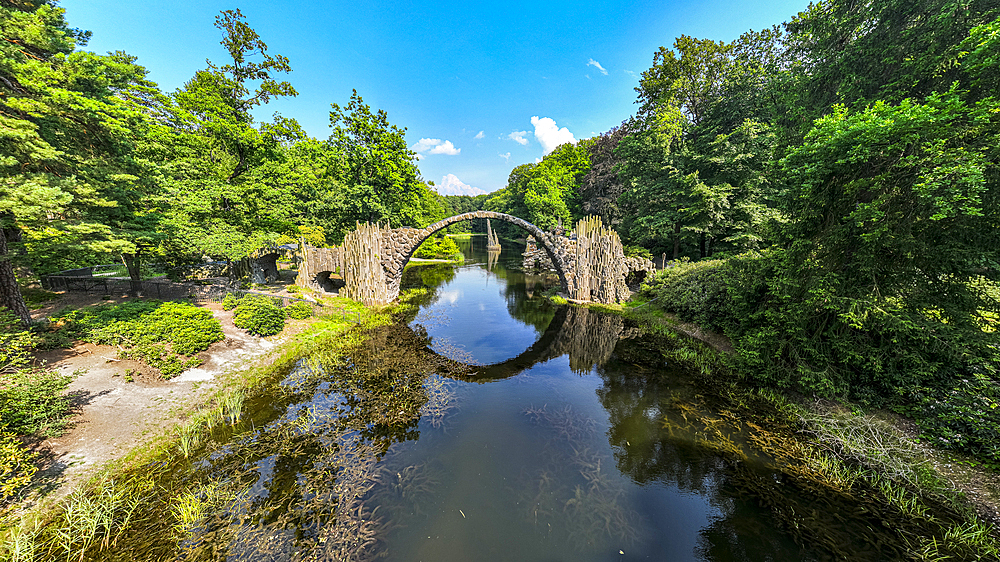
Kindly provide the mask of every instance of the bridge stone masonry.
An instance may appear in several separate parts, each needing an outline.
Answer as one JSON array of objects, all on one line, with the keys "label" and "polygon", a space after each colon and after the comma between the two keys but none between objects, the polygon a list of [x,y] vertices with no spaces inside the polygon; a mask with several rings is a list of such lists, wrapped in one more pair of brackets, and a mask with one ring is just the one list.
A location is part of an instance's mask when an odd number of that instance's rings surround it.
[{"label": "bridge stone masonry", "polygon": [[581,220],[570,237],[551,232],[545,232],[535,225],[512,215],[488,211],[475,211],[447,218],[424,228],[387,228],[369,224],[358,224],[357,230],[348,234],[341,248],[312,248],[303,242],[303,260],[295,284],[319,290],[330,290],[329,274],[340,273],[345,284],[341,294],[370,306],[387,304],[398,296],[404,268],[419,246],[436,232],[458,222],[473,219],[490,219],[508,222],[526,231],[540,247],[558,275],[562,290],[574,300],[608,303],[620,302],[630,296],[624,280],[632,265],[640,265],[639,270],[652,270],[652,264],[633,264],[625,259],[617,233],[604,227],[596,216]]}]

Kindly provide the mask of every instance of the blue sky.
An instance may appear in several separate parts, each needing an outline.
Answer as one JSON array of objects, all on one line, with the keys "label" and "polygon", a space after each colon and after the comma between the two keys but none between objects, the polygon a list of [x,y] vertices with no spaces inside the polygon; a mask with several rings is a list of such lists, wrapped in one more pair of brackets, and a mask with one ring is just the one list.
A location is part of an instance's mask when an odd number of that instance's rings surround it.
[{"label": "blue sky", "polygon": [[588,138],[616,126],[634,113],[638,76],[651,65],[654,52],[681,34],[730,41],[749,29],[759,29],[786,21],[807,6],[807,0],[762,2],[714,1],[532,2],[358,2],[163,0],[128,2],[105,0],[62,0],[69,25],[94,32],[87,49],[98,53],[119,50],[135,55],[162,89],[169,92],[179,87],[209,60],[223,65],[227,58],[213,19],[221,10],[239,8],[269,47],[269,53],[287,56],[294,71],[284,77],[300,92],[297,98],[275,100],[256,114],[266,121],[274,111],[297,119],[312,137],[328,137],[330,103],[346,104],[354,88],[373,109],[385,109],[392,124],[407,128],[407,143],[421,152],[420,169],[425,180],[472,186],[489,192],[503,187],[513,166],[536,161],[560,141]]}]

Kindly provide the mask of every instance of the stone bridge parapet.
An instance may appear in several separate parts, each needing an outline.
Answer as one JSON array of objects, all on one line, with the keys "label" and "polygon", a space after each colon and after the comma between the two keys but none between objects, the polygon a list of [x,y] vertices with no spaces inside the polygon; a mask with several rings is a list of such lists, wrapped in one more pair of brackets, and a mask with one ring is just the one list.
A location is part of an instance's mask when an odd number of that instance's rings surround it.
[{"label": "stone bridge parapet", "polygon": [[[444,219],[424,228],[379,228],[368,250],[375,252],[383,270],[386,293],[390,301],[398,296],[404,267],[422,243],[437,232],[452,224],[471,219],[490,219],[508,222],[524,229],[533,241],[531,248],[539,256],[544,256],[546,263],[558,274],[562,290],[575,298],[600,302],[617,302],[628,297],[624,279],[626,272],[620,243],[615,235],[609,245],[616,256],[610,279],[593,280],[586,269],[582,280],[578,279],[577,265],[587,247],[579,248],[576,238],[545,231],[527,221],[511,215],[489,211],[473,211]],[[303,242],[304,258],[296,284],[324,290],[323,279],[344,266],[345,254],[339,248],[319,249],[310,247]]]}]

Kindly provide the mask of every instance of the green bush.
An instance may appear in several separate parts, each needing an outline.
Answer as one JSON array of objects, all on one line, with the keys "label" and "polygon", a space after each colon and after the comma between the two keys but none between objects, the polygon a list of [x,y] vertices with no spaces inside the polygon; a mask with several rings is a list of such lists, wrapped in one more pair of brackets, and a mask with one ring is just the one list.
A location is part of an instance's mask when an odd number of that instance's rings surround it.
[{"label": "green bush", "polygon": [[312,316],[312,305],[306,302],[298,301],[290,304],[284,308],[285,313],[288,318],[297,319],[304,319]]},{"label": "green bush", "polygon": [[26,368],[7,374],[0,374],[0,426],[19,434],[38,434],[46,437],[57,436],[65,429],[70,400],[63,393],[73,377],[46,370]]},{"label": "green bush", "polygon": [[203,309],[186,302],[163,302],[151,300],[147,301],[130,301],[117,305],[103,305],[67,312],[53,318],[67,323],[66,330],[79,339],[98,344],[119,346],[119,357],[139,360],[159,370],[168,378],[201,363],[194,355],[205,350],[213,343],[224,339],[221,325],[209,310]]},{"label": "green bush", "polygon": [[462,254],[458,246],[451,238],[439,234],[430,237],[424,241],[414,254],[415,257],[423,259],[460,259]]},{"label": "green bush", "polygon": [[30,366],[28,352],[34,341],[32,334],[21,326],[17,317],[6,308],[0,307],[0,428],[19,434],[39,434],[43,436],[54,436],[60,434],[65,427],[69,401],[63,394],[72,377]]},{"label": "green bush", "polygon": [[283,330],[285,321],[285,312],[269,298],[257,295],[247,295],[240,300],[235,310],[233,320],[236,327],[243,329],[252,334],[265,337],[277,334]]},{"label": "green bush", "polygon": [[728,291],[728,273],[725,261],[718,260],[696,262],[680,261],[669,262],[666,268],[657,273],[646,285],[646,294],[658,299],[662,307],[677,313],[682,320],[694,322],[704,327],[717,330],[722,329],[727,322],[730,305]]},{"label": "green bush", "polygon": [[228,311],[234,309],[239,304],[240,298],[236,296],[232,293],[227,293],[222,302],[223,311],[224,310]]},{"label": "green bush", "polygon": [[0,504],[4,503],[30,482],[31,478],[37,470],[36,462],[39,454],[25,449],[15,434],[0,429]]},{"label": "green bush", "polygon": [[28,308],[34,310],[42,307],[47,302],[58,299],[59,295],[56,293],[37,288],[27,287],[21,288],[21,293]]},{"label": "green bush", "polygon": [[625,257],[639,257],[647,259],[652,260],[652,255],[650,251],[646,248],[639,246],[625,245],[623,249]]},{"label": "green bush", "polygon": [[960,379],[950,388],[937,389],[922,387],[916,389],[910,394],[911,405],[896,409],[915,418],[922,431],[922,436],[942,447],[971,453],[995,470],[1000,468],[1000,384],[981,374]]}]

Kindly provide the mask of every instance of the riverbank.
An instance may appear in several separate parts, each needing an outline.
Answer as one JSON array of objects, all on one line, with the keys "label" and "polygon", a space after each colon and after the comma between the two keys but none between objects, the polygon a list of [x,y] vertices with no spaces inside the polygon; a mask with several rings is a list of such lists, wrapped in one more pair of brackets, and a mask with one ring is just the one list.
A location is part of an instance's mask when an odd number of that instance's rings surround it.
[{"label": "riverbank", "polygon": [[[705,444],[738,462],[764,452],[771,458],[774,468],[807,489],[849,497],[877,512],[901,530],[898,539],[918,557],[948,559],[999,559],[1000,551],[1000,475],[969,458],[936,448],[920,439],[916,423],[887,410],[866,411],[856,404],[813,399],[794,394],[751,387],[732,359],[733,346],[725,336],[683,321],[640,296],[624,305],[583,305],[598,310],[623,316],[642,329],[664,338],[664,361],[681,364],[700,373],[705,392],[700,400],[677,405],[707,437]],[[823,518],[809,517],[788,508],[783,515],[799,519],[787,521],[811,540],[823,540]],[[700,417],[699,412],[722,412]],[[836,544],[826,545],[836,552]]]},{"label": "riverbank", "polygon": [[[184,458],[205,434],[239,422],[243,404],[292,366],[320,339],[340,345],[356,340],[348,334],[357,324],[344,318],[359,318],[363,328],[389,323],[389,315],[340,298],[325,298],[326,303],[348,310],[348,314],[320,312],[316,317],[289,323],[281,335],[267,339],[253,337],[235,329],[227,318],[221,318],[226,339],[201,354],[202,365],[168,381],[141,371],[142,364],[130,370],[128,360],[113,360],[116,349],[81,343],[71,349],[40,353],[36,360],[46,361],[49,368],[78,374],[70,388],[76,412],[66,433],[41,445],[47,464],[15,504],[6,505],[0,519],[0,560],[48,560],[56,553],[78,550],[81,555],[91,547],[108,548],[107,535],[102,545],[99,533],[109,533],[117,526],[122,533],[128,526],[138,498],[148,495],[150,482],[158,472]],[[217,303],[200,303],[218,317],[232,316]],[[82,518],[91,520],[91,529],[81,528]]]}]

